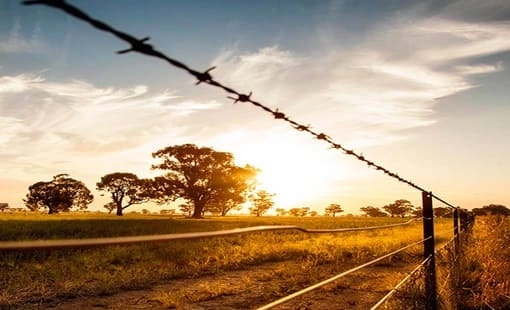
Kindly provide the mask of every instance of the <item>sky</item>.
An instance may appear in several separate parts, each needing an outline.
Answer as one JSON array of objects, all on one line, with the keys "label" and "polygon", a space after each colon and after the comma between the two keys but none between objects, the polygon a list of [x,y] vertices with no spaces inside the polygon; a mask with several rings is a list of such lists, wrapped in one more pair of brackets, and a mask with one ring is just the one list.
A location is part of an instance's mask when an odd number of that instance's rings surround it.
[{"label": "sky", "polygon": [[[291,118],[329,136],[335,141],[430,191],[454,205],[469,209],[494,203],[510,206],[510,145],[507,140],[510,135],[510,2],[506,0],[412,1],[383,0],[281,1],[163,1],[77,1],[67,1],[116,28],[141,38],[150,35],[150,45],[200,71],[216,65],[212,74],[215,79],[243,93],[253,92],[252,98],[284,113]],[[141,177],[152,177],[162,172],[149,169],[155,161],[150,154],[167,146],[191,143],[233,153],[239,165],[250,164],[260,169],[259,186],[275,194],[276,208],[307,207],[322,212],[327,205],[338,202],[347,213],[358,213],[361,206],[381,207],[398,199],[407,199],[417,206],[421,205],[421,193],[383,174],[274,118],[269,114],[246,103],[233,104],[221,90],[205,85],[196,86],[192,77],[160,60],[133,53],[117,55],[116,51],[127,48],[125,43],[55,9],[43,6],[22,6],[19,1],[3,0],[0,4],[0,201],[13,207],[21,207],[30,185],[62,173],[84,182],[96,197],[89,209],[99,211],[107,200],[94,189],[102,175],[114,172],[132,172]],[[153,212],[166,207],[151,206]],[[444,206],[436,201],[434,207]]]}]

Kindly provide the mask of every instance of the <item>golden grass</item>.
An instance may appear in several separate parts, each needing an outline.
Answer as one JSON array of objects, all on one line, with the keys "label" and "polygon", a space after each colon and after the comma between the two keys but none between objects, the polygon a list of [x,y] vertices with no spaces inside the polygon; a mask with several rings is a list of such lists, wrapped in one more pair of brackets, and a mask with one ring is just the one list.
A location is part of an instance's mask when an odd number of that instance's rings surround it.
[{"label": "golden grass", "polygon": [[[68,296],[91,296],[147,287],[173,279],[218,274],[225,270],[235,270],[270,262],[297,261],[302,268],[310,269],[323,264],[338,264],[344,262],[363,262],[422,239],[422,226],[419,221],[411,225],[374,231],[311,235],[295,231],[281,232],[260,232],[230,237],[124,246],[115,246],[82,250],[69,250],[1,253],[0,258],[0,268],[2,272],[0,283],[0,305],[18,305],[28,301],[36,302]],[[202,220],[174,219],[150,216],[142,217],[108,218],[88,215],[78,219],[62,216],[59,222],[54,217],[38,216],[34,219],[29,217],[0,221],[0,229],[17,240],[42,238],[85,237],[108,236],[214,230],[248,226],[277,224],[294,225],[310,228],[328,228],[385,225],[404,219],[384,219],[339,217],[335,218],[319,217],[313,218],[271,217],[260,218],[246,217],[231,217]],[[237,287],[211,286],[199,289],[200,293],[193,298],[207,298],[221,294],[233,294]],[[166,305],[174,305],[192,298],[179,292],[167,293],[163,292],[154,299]],[[451,238],[451,220],[436,222],[437,243]],[[422,256],[422,246],[417,246],[396,256],[391,259],[403,261]],[[283,268],[278,271],[278,277],[292,280],[292,268]]]}]

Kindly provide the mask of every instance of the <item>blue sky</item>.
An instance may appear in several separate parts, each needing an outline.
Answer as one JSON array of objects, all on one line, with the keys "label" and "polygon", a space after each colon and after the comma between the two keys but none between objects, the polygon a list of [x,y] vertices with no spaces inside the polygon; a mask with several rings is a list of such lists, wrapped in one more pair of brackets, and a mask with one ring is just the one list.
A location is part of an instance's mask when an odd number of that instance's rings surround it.
[{"label": "blue sky", "polygon": [[[510,2],[502,0],[479,1],[69,1],[93,16],[137,37],[151,36],[151,45],[199,71],[215,65],[214,78],[243,92],[253,91],[253,98],[282,111],[294,119],[326,133],[335,140],[434,192],[453,204],[468,208],[497,203],[509,206],[509,126]],[[22,6],[19,1],[0,1],[0,200],[20,208],[29,185],[63,172],[84,181],[91,190],[103,174],[118,171],[134,172],[142,176],[153,176],[151,152],[170,145],[192,143],[234,153],[239,164],[250,163],[262,169],[261,182],[266,189],[275,193],[278,207],[309,206],[320,211],[330,203],[340,203],[348,213],[368,205],[381,206],[400,198],[407,198],[419,206],[421,194],[295,130],[253,107],[241,103],[234,105],[218,90],[205,85],[197,87],[190,76],[158,60],[132,53],[119,56],[114,53],[127,47],[123,42],[57,10],[42,6]],[[95,193],[98,198],[91,209],[100,209],[105,200]]]}]

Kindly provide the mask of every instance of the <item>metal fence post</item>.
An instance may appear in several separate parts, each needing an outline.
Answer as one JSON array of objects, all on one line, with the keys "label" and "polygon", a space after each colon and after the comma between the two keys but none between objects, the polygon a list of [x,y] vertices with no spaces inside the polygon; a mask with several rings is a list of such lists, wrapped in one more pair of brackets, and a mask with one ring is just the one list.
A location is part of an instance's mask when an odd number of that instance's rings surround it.
[{"label": "metal fence post", "polygon": [[424,259],[431,258],[425,269],[426,310],[436,310],[437,302],[436,282],[435,261],[434,251],[435,251],[434,229],[434,225],[432,197],[432,194],[424,191],[422,192],[423,214],[423,229],[425,242],[424,243]]},{"label": "metal fence post", "polygon": [[454,240],[454,247],[455,245],[454,252],[457,257],[458,256],[460,251],[460,247],[459,230],[459,208],[455,208],[453,214]]}]

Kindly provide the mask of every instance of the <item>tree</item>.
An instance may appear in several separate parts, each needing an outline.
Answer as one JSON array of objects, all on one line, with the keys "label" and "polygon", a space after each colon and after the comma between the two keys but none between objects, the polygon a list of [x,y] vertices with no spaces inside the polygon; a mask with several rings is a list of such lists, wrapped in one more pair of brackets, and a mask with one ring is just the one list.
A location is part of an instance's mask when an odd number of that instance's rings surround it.
[{"label": "tree", "polygon": [[416,218],[422,218],[423,216],[423,210],[420,208],[414,208],[416,209],[412,209],[410,212],[411,215]]},{"label": "tree", "polygon": [[370,206],[366,206],[368,207],[362,207],[359,209],[367,215],[365,216],[374,217],[386,217],[389,215],[380,209],[381,208]]},{"label": "tree", "polygon": [[103,207],[108,210],[108,214],[111,214],[117,207],[115,203],[110,201],[111,202],[106,203]]},{"label": "tree", "polygon": [[116,216],[123,216],[123,210],[133,205],[143,203],[149,201],[151,196],[152,183],[151,180],[145,179],[139,179],[134,173],[119,172],[104,175],[96,185],[97,190],[103,192],[109,192],[112,200],[116,207]]},{"label": "tree", "polygon": [[299,216],[300,212],[300,209],[302,208],[300,208],[294,207],[296,208],[292,208],[288,210],[288,214],[292,216],[297,216],[295,217]]},{"label": "tree", "polygon": [[88,205],[93,201],[93,196],[88,188],[84,184],[83,182],[70,178],[67,174],[60,174],[55,176],[54,176],[52,181],[46,182],[41,181],[34,184],[29,187],[29,192],[24,200],[26,207],[31,210],[34,211],[44,208],[44,209],[48,208],[48,213],[52,214],[60,212],[68,212],[71,208],[75,207],[80,210],[87,209]]},{"label": "tree", "polygon": [[150,214],[150,210],[146,209],[142,209],[141,212],[143,215],[147,215]]},{"label": "tree", "polygon": [[316,211],[310,211],[309,214],[310,216],[314,217],[318,215],[318,212]]},{"label": "tree", "polygon": [[286,210],[282,208],[276,208],[275,211],[276,211],[278,216],[285,216],[287,214],[287,210]]},{"label": "tree", "polygon": [[274,204],[273,200],[272,200],[275,194],[268,193],[268,192],[264,190],[260,190],[256,192],[250,197],[253,205],[250,209],[250,213],[253,215],[257,216],[257,217],[262,215],[270,209]]},{"label": "tree", "polygon": [[304,207],[300,208],[298,215],[302,217],[303,217],[309,214],[310,208],[308,207]]},{"label": "tree", "polygon": [[231,206],[240,204],[246,200],[246,194],[250,189],[251,182],[256,176],[257,170],[250,166],[240,167],[235,165],[233,154],[225,152],[219,152],[207,147],[198,147],[193,144],[186,144],[166,147],[152,154],[153,157],[163,161],[151,168],[166,171],[165,175],[156,178],[154,197],[160,202],[168,202],[181,198],[191,203],[193,209],[192,218],[202,218],[203,213],[206,209],[207,205],[218,204],[227,202]]},{"label": "tree", "polygon": [[399,199],[394,202],[394,203],[384,206],[383,209],[391,215],[391,217],[399,216],[403,218],[408,214],[412,213],[413,209],[414,211],[414,206],[407,200],[403,199]]},{"label": "tree", "polygon": [[330,204],[329,206],[325,208],[325,214],[330,215],[331,215],[334,217],[336,213],[339,213],[344,212],[344,211],[339,204]]},{"label": "tree", "polygon": [[7,203],[0,203],[0,211],[3,212],[8,209],[9,209],[9,204]]},{"label": "tree", "polygon": [[160,214],[163,215],[174,215],[175,213],[175,209],[162,209],[161,211],[160,209]]},{"label": "tree", "polygon": [[453,210],[449,208],[445,207],[437,207],[432,209],[435,217],[443,218],[448,217],[453,217]]},{"label": "tree", "polygon": [[484,206],[481,208],[475,208],[471,211],[476,215],[499,215],[510,216],[510,209],[503,205],[495,204],[489,204],[491,205]]},{"label": "tree", "polygon": [[296,216],[300,216],[302,217],[307,215],[310,210],[310,208],[308,207],[299,207],[301,208],[295,207],[297,208],[292,208],[288,211],[289,215]]}]

